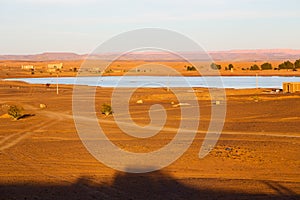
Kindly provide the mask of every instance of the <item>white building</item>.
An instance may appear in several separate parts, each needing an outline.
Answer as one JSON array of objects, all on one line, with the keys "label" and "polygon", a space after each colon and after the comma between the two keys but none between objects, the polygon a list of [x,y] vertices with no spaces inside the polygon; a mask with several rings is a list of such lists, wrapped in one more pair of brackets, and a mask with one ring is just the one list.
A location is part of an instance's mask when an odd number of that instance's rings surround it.
[{"label": "white building", "polygon": [[34,66],[32,65],[23,65],[22,64],[21,69],[26,70],[34,70]]}]

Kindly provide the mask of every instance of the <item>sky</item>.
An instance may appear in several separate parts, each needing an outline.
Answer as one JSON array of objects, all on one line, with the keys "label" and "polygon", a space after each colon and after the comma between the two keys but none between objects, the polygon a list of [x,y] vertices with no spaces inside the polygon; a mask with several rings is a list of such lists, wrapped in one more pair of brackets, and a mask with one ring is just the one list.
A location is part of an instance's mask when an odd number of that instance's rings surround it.
[{"label": "sky", "polygon": [[244,49],[300,49],[300,14],[299,10],[300,0],[184,0],[85,0],[0,0],[0,54],[4,55],[13,54],[33,54],[47,52],[71,52],[82,54],[91,52],[100,44],[118,34],[135,29],[152,27],[172,30],[185,35],[200,44],[205,50],[214,51]]}]

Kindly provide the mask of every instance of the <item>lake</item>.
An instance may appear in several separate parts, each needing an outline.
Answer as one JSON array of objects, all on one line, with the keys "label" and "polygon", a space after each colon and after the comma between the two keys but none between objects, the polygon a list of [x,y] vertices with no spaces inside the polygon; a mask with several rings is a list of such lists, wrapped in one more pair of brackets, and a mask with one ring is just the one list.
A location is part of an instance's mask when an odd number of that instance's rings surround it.
[{"label": "lake", "polygon": [[21,81],[32,84],[48,84],[46,83],[55,84],[66,84],[87,85],[91,86],[112,87],[133,87],[131,88],[140,87],[148,88],[167,87],[199,87],[232,88],[240,89],[249,88],[256,88],[257,86],[260,88],[282,88],[282,82],[300,82],[300,77],[269,76],[224,76],[220,77],[210,76],[203,77],[159,76],[102,76],[100,77],[63,77],[55,78],[57,77],[41,78],[18,78],[4,79],[10,81]]}]

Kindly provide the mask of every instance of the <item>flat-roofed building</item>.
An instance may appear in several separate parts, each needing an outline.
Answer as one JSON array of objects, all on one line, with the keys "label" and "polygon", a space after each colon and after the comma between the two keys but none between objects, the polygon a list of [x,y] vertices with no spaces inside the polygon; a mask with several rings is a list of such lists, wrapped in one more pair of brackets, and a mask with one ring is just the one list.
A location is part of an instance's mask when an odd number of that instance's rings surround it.
[{"label": "flat-roofed building", "polygon": [[32,65],[23,65],[22,64],[21,69],[28,70],[34,70],[35,67]]},{"label": "flat-roofed building", "polygon": [[284,82],[283,85],[283,92],[287,93],[291,93],[300,92],[300,82]]},{"label": "flat-roofed building", "polygon": [[63,63],[58,63],[54,64],[48,64],[47,69],[48,72],[54,72],[62,69],[63,67]]}]

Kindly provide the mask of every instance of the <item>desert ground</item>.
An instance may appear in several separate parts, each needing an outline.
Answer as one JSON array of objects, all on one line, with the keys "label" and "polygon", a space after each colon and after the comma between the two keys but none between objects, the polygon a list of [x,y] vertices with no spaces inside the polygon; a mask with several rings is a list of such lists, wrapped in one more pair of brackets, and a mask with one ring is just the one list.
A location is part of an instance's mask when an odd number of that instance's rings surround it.
[{"label": "desert ground", "polygon": [[[227,98],[227,108],[226,119],[223,131],[215,147],[205,158],[199,159],[198,154],[210,121],[211,107],[210,96],[207,89],[195,88],[198,100],[201,117],[197,134],[191,146],[179,159],[169,166],[159,171],[142,174],[132,174],[116,171],[99,162],[89,153],[80,140],[76,130],[72,114],[72,86],[61,86],[57,96],[55,86],[33,85],[17,82],[0,81],[0,103],[1,107],[0,120],[0,199],[279,199],[300,199],[300,125],[300,94],[276,94],[264,89],[238,90],[230,89],[226,90]],[[166,110],[168,118],[165,125],[166,129],[151,138],[143,139],[137,139],[127,135],[120,130],[111,115],[106,117],[100,113],[101,104],[110,102],[112,88],[96,88],[95,113],[108,138],[121,148],[134,152],[148,152],[159,148],[170,142],[176,133],[177,128],[180,121],[180,107],[172,106],[172,101],[176,104],[176,99],[173,93],[165,89],[137,89],[130,101],[130,113],[136,123],[140,125],[145,125],[150,122],[147,110],[155,103],[161,104]],[[5,109],[10,105],[22,106],[27,117],[17,120],[13,120],[7,116]],[[140,99],[144,100],[141,105],[135,102]],[[40,104],[45,104],[47,108],[40,108]]]}]

